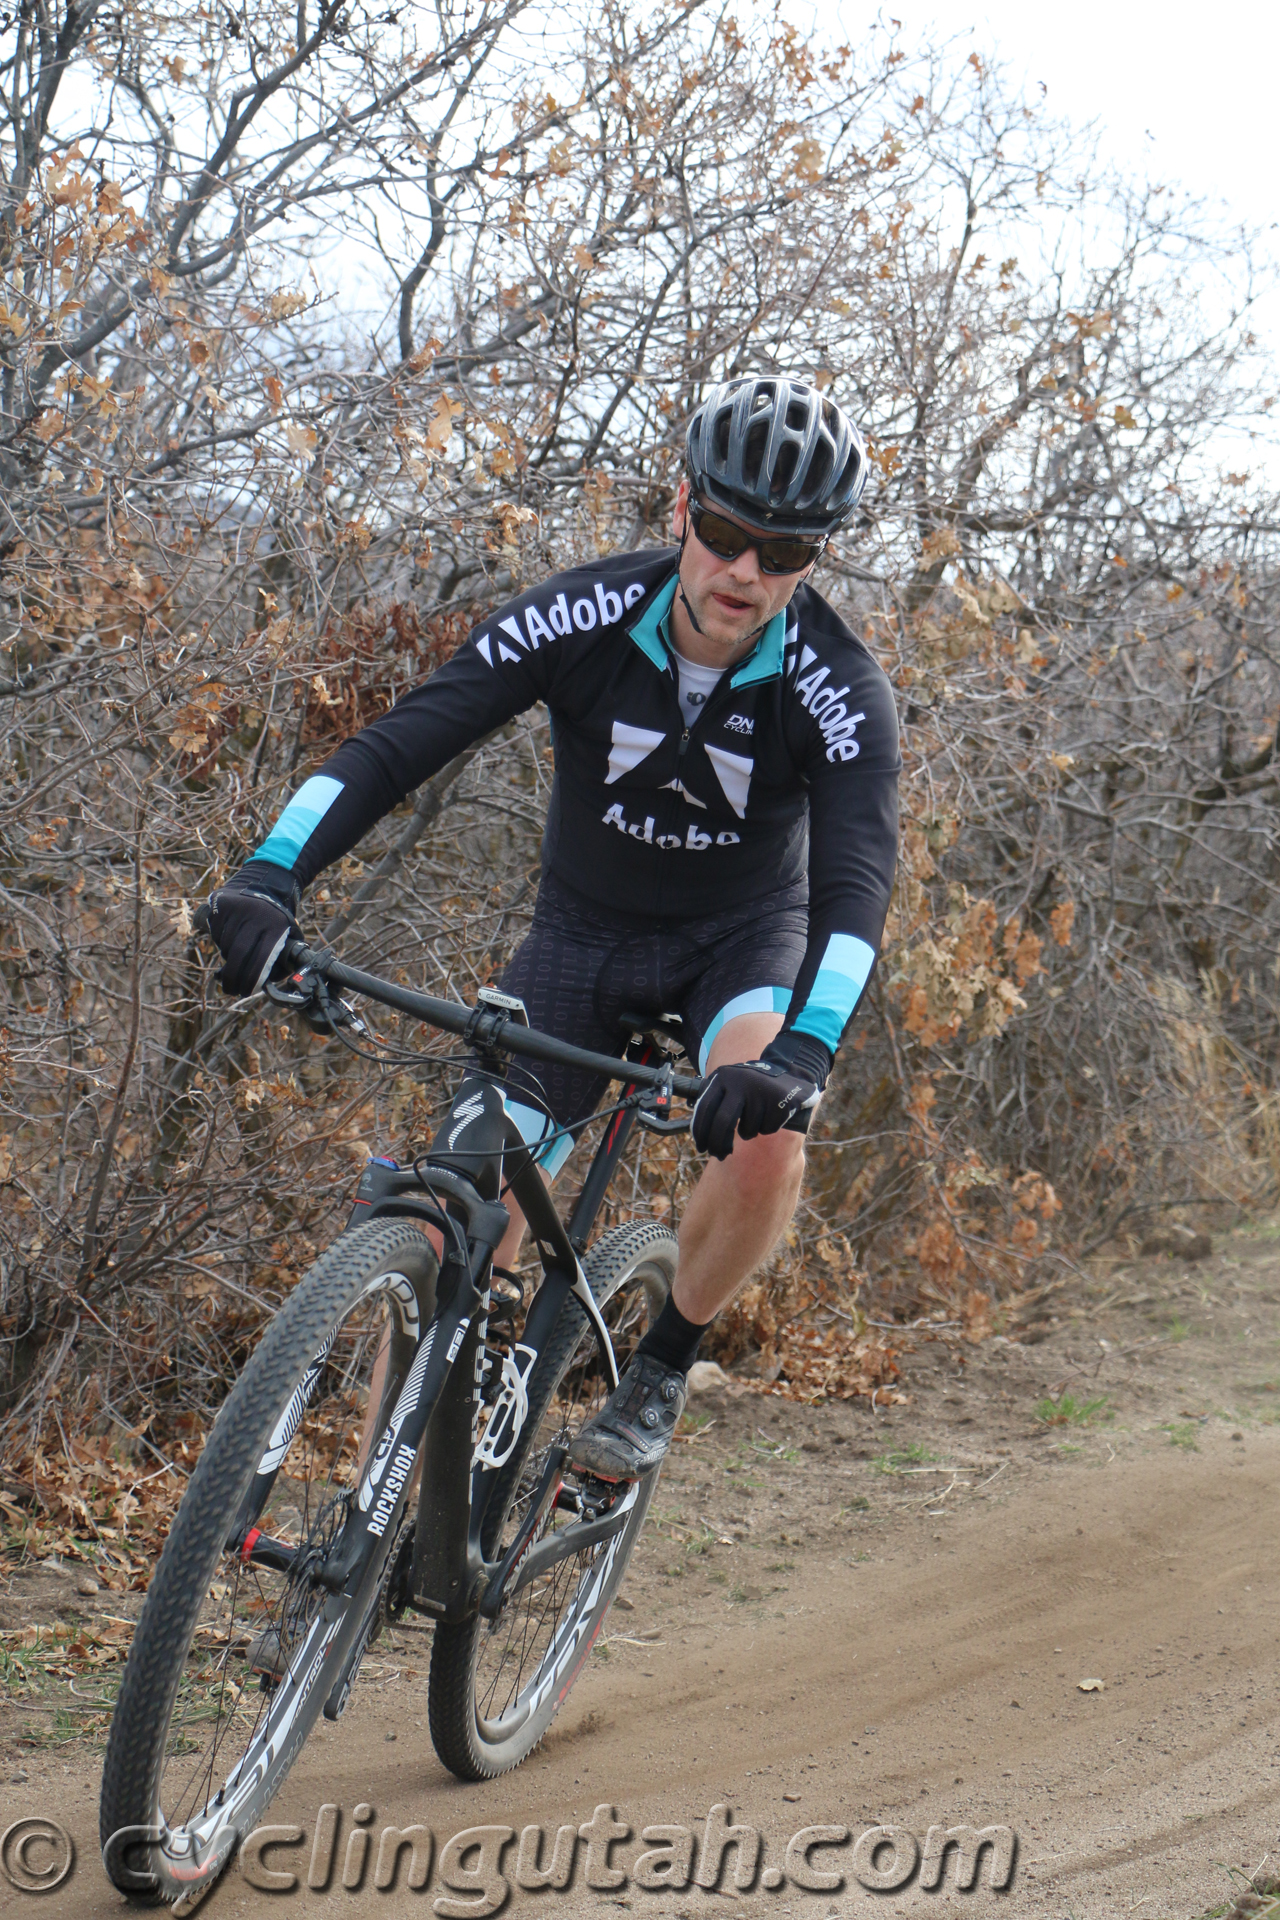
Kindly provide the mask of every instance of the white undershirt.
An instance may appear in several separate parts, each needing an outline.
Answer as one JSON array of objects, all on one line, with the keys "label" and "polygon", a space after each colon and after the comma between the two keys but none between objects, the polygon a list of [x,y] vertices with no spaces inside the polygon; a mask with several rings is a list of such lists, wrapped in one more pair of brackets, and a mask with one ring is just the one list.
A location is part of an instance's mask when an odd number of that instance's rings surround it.
[{"label": "white undershirt", "polygon": [[677,652],[675,656],[679,678],[679,698],[686,727],[692,727],[726,669],[705,666],[690,662]]}]

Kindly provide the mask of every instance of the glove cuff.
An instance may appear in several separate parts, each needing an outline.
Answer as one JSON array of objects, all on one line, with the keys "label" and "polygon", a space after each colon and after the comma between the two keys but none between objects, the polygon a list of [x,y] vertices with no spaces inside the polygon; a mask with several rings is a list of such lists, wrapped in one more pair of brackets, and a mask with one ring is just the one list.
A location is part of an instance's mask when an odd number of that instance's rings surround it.
[{"label": "glove cuff", "polygon": [[268,894],[279,902],[292,916],[296,916],[300,908],[301,890],[295,876],[287,870],[271,862],[251,860],[230,877],[225,885],[237,891],[250,890]]},{"label": "glove cuff", "polygon": [[762,1052],[760,1058],[764,1062],[811,1080],[820,1091],[824,1089],[833,1066],[833,1056],[830,1050],[816,1037],[790,1029],[782,1031]]}]

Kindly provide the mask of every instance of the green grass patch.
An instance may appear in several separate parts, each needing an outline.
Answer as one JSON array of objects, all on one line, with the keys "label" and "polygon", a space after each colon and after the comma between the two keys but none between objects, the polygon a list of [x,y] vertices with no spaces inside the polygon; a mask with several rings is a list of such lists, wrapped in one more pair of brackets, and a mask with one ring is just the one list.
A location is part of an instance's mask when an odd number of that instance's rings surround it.
[{"label": "green grass patch", "polygon": [[1056,1398],[1047,1396],[1038,1401],[1034,1409],[1034,1417],[1047,1426],[1087,1426],[1098,1419],[1111,1417],[1105,1396],[1082,1400],[1065,1393]]},{"label": "green grass patch", "polygon": [[698,1413],[687,1411],[682,1414],[677,1431],[683,1435],[694,1436],[705,1431],[715,1423],[715,1416],[708,1413]]},{"label": "green grass patch", "polygon": [[1192,1331],[1191,1327],[1179,1317],[1175,1316],[1169,1324],[1167,1337],[1171,1342],[1178,1343],[1186,1340]]},{"label": "green grass patch", "polygon": [[1161,1430],[1167,1434],[1172,1445],[1186,1451],[1198,1451],[1198,1427],[1196,1423],[1188,1422],[1166,1422],[1161,1425]]},{"label": "green grass patch", "polygon": [[874,1460],[872,1464],[873,1471],[879,1474],[896,1474],[913,1467],[935,1462],[940,1457],[918,1443],[912,1443],[904,1447],[892,1450]]}]

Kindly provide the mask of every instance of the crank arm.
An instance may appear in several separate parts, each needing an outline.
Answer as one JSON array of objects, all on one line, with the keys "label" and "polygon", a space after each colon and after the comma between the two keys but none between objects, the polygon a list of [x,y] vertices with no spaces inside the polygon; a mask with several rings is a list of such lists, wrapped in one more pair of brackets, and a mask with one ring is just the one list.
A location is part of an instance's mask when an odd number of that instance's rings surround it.
[{"label": "crank arm", "polygon": [[502,1598],[511,1600],[526,1586],[564,1560],[611,1539],[623,1530],[631,1516],[633,1503],[624,1500],[624,1504],[597,1520],[579,1522],[548,1538],[532,1549],[519,1567],[509,1592]]}]

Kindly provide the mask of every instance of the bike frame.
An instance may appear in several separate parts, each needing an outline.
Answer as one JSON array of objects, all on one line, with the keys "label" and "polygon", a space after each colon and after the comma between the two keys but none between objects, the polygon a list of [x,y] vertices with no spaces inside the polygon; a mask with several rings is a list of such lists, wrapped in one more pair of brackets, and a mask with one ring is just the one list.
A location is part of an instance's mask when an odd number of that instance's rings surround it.
[{"label": "bike frame", "polygon": [[[326,989],[345,987],[470,1041],[476,1055],[429,1150],[410,1170],[371,1160],[359,1184],[347,1230],[376,1218],[412,1218],[435,1230],[443,1239],[435,1310],[364,1467],[351,1511],[318,1576],[328,1591],[355,1597],[387,1528],[395,1526],[420,1453],[423,1461],[412,1569],[413,1604],[440,1619],[458,1622],[479,1609],[493,1617],[506,1597],[548,1566],[611,1536],[626,1518],[576,1500],[581,1520],[530,1552],[533,1537],[550,1507],[561,1500],[563,1449],[553,1449],[521,1533],[498,1564],[487,1558],[486,1519],[495,1487],[530,1412],[524,1388],[571,1295],[591,1326],[611,1388],[619,1379],[612,1342],[578,1259],[636,1121],[655,1131],[681,1131],[687,1122],[667,1118],[672,1092],[694,1099],[704,1083],[653,1063],[658,1052],[640,1019],[627,1058],[591,1053],[530,1029],[504,1007],[463,1008],[345,966],[327,951],[314,952],[299,942],[287,949],[287,962],[297,969],[280,997],[334,1017]],[[559,1215],[529,1146],[509,1113],[502,1090],[509,1054],[576,1065],[624,1085],[626,1101],[651,1092],[655,1111],[642,1113],[638,1103],[615,1114],[596,1150],[567,1226]],[[499,1199],[505,1182],[527,1221],[544,1271],[518,1343],[503,1364],[503,1382],[482,1441],[477,1444],[493,1253],[511,1222]],[[253,1518],[261,1512],[275,1474],[269,1447],[243,1507],[239,1546],[246,1559],[268,1558],[274,1543],[254,1536]],[[328,1717],[339,1714],[363,1646],[353,1646],[325,1702]],[[303,1414],[291,1405],[280,1422],[282,1431]]]}]

